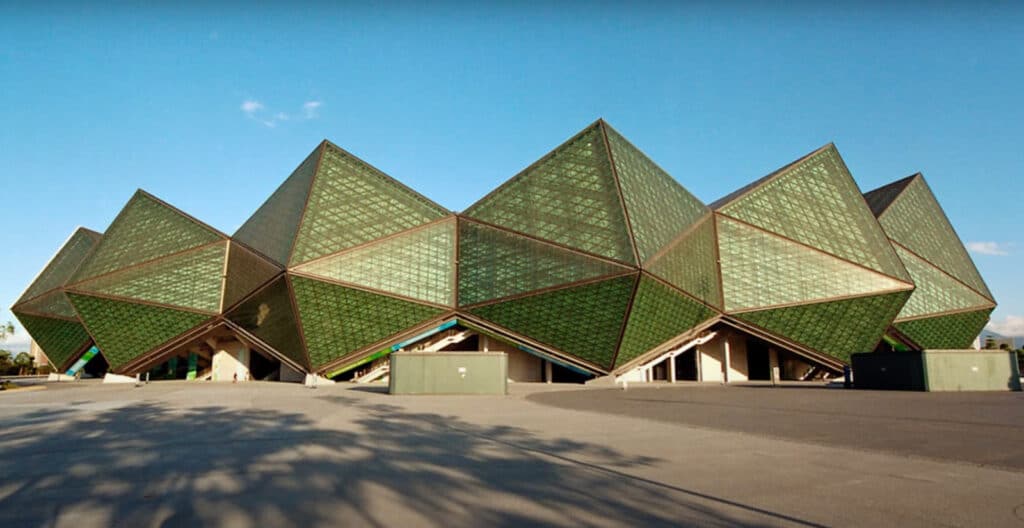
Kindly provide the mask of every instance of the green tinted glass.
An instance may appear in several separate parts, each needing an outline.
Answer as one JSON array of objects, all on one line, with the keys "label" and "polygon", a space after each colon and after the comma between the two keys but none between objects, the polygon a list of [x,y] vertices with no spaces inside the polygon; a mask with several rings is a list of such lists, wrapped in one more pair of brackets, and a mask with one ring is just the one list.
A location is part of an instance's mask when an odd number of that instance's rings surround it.
[{"label": "green tinted glass", "polygon": [[470,313],[487,320],[567,354],[575,356],[609,370],[615,355],[626,311],[636,278],[634,274],[603,281],[551,291],[530,296],[469,309]]},{"label": "green tinted glass", "polygon": [[648,277],[642,276],[630,312],[625,332],[616,362],[616,368],[673,338],[689,331],[698,325],[715,316],[715,312],[704,305],[697,302]]},{"label": "green tinted glass", "polygon": [[544,158],[508,181],[492,193],[473,205],[465,212],[466,216],[478,219],[570,247],[635,265],[635,259],[625,221],[624,212],[601,129],[595,125],[556,149]]}]

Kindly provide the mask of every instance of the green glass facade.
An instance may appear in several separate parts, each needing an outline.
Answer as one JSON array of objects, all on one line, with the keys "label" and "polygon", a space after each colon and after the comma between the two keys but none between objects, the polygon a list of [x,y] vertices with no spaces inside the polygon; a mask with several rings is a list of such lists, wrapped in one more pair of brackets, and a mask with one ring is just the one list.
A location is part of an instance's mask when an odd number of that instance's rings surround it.
[{"label": "green glass facade", "polygon": [[994,299],[956,233],[921,174],[916,174],[869,192],[864,195],[916,286],[907,303],[896,317],[893,326],[898,334],[908,339],[916,349],[956,349],[969,347],[988,321],[989,315],[996,306]]},{"label": "green glass facade", "polygon": [[104,234],[78,229],[11,308],[54,363],[65,363],[94,343],[117,373],[131,373],[194,333],[217,324],[266,352],[308,372],[323,372],[368,358],[432,325],[461,318],[593,374],[611,373],[648,359],[718,324],[729,324],[835,366],[854,353],[873,350],[886,332],[898,334],[922,348],[961,346],[979,330],[996,304],[924,180],[916,175],[862,196],[834,145],[825,146],[711,205],[705,205],[603,120],[596,122],[459,214],[450,212],[349,153],[325,141],[317,147],[230,238],[142,191],[132,197]]}]

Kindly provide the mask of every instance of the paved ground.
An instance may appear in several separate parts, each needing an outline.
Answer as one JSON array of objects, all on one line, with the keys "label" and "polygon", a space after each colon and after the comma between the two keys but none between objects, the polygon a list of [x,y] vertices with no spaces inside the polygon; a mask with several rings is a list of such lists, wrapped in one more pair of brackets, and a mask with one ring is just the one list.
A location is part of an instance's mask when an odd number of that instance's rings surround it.
[{"label": "paved ground", "polygon": [[889,391],[850,391],[809,385],[774,388],[767,386],[707,386],[682,389],[662,385],[624,390],[577,391],[529,395],[529,400],[566,409],[598,412],[692,426],[726,430],[820,444],[971,463],[1024,471],[1024,392],[986,393],[932,393]]},{"label": "paved ground", "polygon": [[[779,389],[669,387],[652,389],[566,391],[540,385],[516,385],[510,397],[391,397],[373,389],[333,386],[313,390],[286,384],[154,383],[141,388],[80,383],[53,385],[42,391],[0,394],[0,526],[311,526],[330,525],[409,526],[619,526],[623,525],[780,526],[1024,526],[1024,477],[1017,454],[997,461],[1002,467],[978,466],[971,457],[910,458],[888,444],[910,445],[904,436],[932,431],[945,412],[959,428],[942,429],[943,443],[958,435],[967,453],[981,452],[963,424],[968,417],[988,427],[1019,420],[1020,398],[1013,395],[943,395],[918,401],[903,394]],[[809,435],[828,410],[860,410],[858,427],[881,427],[890,440],[882,451],[862,442],[852,448],[829,445],[837,434]],[[741,418],[775,412],[790,425],[767,432]],[[646,418],[628,415],[637,404],[652,409]],[[923,421],[902,419],[931,408]],[[677,415],[704,416],[690,424]],[[759,406],[765,413],[743,410],[744,405]],[[603,412],[568,408],[588,405]]]}]

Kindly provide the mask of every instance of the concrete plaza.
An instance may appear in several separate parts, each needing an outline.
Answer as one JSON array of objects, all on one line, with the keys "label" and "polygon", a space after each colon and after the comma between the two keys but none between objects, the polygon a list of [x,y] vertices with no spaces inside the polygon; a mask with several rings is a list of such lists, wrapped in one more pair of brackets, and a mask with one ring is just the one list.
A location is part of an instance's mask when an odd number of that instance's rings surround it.
[{"label": "concrete plaza", "polygon": [[618,390],[516,383],[508,397],[387,396],[379,387],[339,385],[308,389],[297,385],[266,383],[159,382],[140,387],[81,382],[49,385],[45,391],[0,393],[0,526],[390,526],[623,526],[691,525],[712,526],[1024,526],[1024,397],[1020,393],[952,394],[891,393],[803,388],[661,386]]}]

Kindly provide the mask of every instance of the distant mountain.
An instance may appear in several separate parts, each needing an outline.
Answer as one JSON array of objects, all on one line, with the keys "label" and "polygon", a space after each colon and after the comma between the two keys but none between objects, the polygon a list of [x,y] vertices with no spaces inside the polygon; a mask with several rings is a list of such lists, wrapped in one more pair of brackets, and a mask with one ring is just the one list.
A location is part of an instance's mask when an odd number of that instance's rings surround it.
[{"label": "distant mountain", "polygon": [[986,339],[990,337],[1000,342],[1008,342],[1013,349],[1021,349],[1024,345],[1024,337],[1005,336],[987,329],[984,329],[979,336],[979,341],[983,347]]}]

